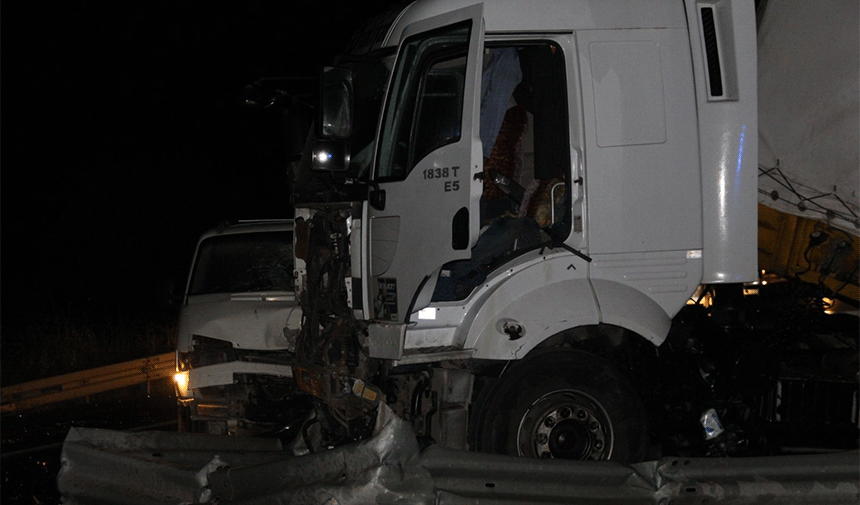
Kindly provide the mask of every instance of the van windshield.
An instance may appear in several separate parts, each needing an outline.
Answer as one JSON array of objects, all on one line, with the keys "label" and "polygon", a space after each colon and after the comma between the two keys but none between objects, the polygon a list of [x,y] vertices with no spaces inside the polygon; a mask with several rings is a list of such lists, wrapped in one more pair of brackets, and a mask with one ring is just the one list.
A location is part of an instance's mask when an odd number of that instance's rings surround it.
[{"label": "van windshield", "polygon": [[218,293],[255,292],[268,291],[294,291],[292,233],[287,231],[221,235],[207,238],[200,244],[192,275],[188,295],[196,295]]}]

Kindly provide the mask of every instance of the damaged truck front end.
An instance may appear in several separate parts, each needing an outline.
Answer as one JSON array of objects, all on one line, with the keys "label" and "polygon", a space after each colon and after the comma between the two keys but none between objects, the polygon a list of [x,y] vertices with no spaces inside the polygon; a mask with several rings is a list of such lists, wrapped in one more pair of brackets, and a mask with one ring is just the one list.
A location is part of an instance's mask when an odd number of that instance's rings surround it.
[{"label": "damaged truck front end", "polygon": [[[467,449],[467,409],[471,399],[473,378],[462,358],[439,367],[438,354],[412,363],[399,362],[404,352],[404,330],[416,307],[412,292],[431,290],[438,274],[417,275],[435,261],[468,259],[477,219],[478,191],[471,182],[480,164],[480,150],[471,132],[477,125],[477,101],[463,98],[474,94],[480,59],[481,10],[474,7],[419,24],[406,50],[398,50],[389,33],[404,14],[395,10],[375,20],[357,36],[350,51],[334,67],[322,70],[320,114],[295,175],[292,198],[296,222],[295,244],[297,293],[303,309],[303,325],[297,341],[294,371],[295,387],[314,398],[315,414],[308,424],[306,444],[326,447],[369,436],[379,411],[384,408],[410,423],[420,437],[431,438],[431,424],[437,426],[436,437],[459,449]],[[438,203],[439,217],[419,224],[421,214],[409,213],[410,195],[383,185],[401,179],[410,171],[415,178],[422,171],[405,169],[440,147],[463,159],[462,166],[452,165],[438,170],[439,188],[448,193]],[[412,152],[411,130],[421,129],[421,154]],[[412,121],[413,115],[437,124],[432,132]],[[456,239],[440,237],[433,232],[451,228],[454,221]],[[419,95],[427,98],[421,108],[406,104]],[[385,175],[379,171],[379,158],[387,158]],[[428,166],[425,170],[428,179],[438,174]],[[410,271],[408,276],[383,275]],[[404,240],[403,232],[419,241]],[[440,351],[455,350],[441,343]],[[470,352],[454,351],[461,358]]]},{"label": "damaged truck front end", "polygon": [[366,326],[354,315],[346,282],[351,277],[350,244],[351,208],[341,208],[331,208],[318,211],[308,220],[298,220],[296,230],[296,252],[298,277],[305,288],[298,293],[303,309],[303,324],[297,340],[294,373],[295,387],[314,398],[317,404],[315,421],[320,423],[325,440],[324,445],[347,440],[358,440],[370,434],[379,404],[384,401],[384,396],[376,384],[380,369],[380,362],[369,358],[367,351]]},{"label": "damaged truck front end", "polygon": [[375,150],[376,120],[380,111],[394,55],[391,50],[375,50],[343,58],[336,67],[324,68],[321,77],[321,101],[320,112],[294,175],[292,202],[295,207],[295,269],[297,298],[301,304],[303,317],[295,348],[293,378],[297,389],[314,401],[315,407],[303,430],[305,444],[312,450],[370,436],[380,403],[385,403],[385,396],[378,385],[382,363],[369,357],[366,321],[362,312],[361,267],[361,240],[362,207],[368,196],[368,176]]}]

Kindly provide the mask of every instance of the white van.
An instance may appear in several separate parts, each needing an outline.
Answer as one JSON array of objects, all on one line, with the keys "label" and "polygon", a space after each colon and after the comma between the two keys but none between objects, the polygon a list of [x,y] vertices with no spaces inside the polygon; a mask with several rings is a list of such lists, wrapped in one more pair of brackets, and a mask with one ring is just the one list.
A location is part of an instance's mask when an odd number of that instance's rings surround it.
[{"label": "white van", "polygon": [[289,414],[281,409],[264,408],[267,401],[283,403],[283,398],[294,394],[290,364],[301,319],[301,311],[294,292],[293,220],[265,220],[222,225],[203,234],[198,242],[181,309],[177,350],[177,396],[180,407],[180,429],[214,433],[265,432],[279,429],[278,412]]}]

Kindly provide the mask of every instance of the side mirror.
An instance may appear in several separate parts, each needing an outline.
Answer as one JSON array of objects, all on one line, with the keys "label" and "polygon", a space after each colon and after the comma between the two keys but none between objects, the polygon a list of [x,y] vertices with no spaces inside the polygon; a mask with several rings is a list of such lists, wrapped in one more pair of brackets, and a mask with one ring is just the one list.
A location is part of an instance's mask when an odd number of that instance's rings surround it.
[{"label": "side mirror", "polygon": [[350,153],[347,142],[342,140],[324,139],[320,139],[313,142],[312,161],[312,166],[313,170],[331,172],[345,171],[348,169],[350,160]]},{"label": "side mirror", "polygon": [[320,134],[325,138],[344,139],[349,138],[352,132],[352,109],[353,74],[350,69],[339,67],[326,67],[322,69],[321,84]]}]

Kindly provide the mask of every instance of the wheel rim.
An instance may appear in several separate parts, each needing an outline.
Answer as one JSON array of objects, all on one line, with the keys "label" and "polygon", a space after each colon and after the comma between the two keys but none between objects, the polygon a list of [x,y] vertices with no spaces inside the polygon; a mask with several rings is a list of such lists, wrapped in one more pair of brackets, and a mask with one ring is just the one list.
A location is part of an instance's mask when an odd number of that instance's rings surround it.
[{"label": "wheel rim", "polygon": [[613,445],[613,434],[611,422],[602,405],[590,395],[576,390],[557,390],[549,393],[536,400],[525,412],[520,422],[517,435],[517,445],[520,456],[548,458],[588,460],[600,460],[607,459],[612,455]]}]

